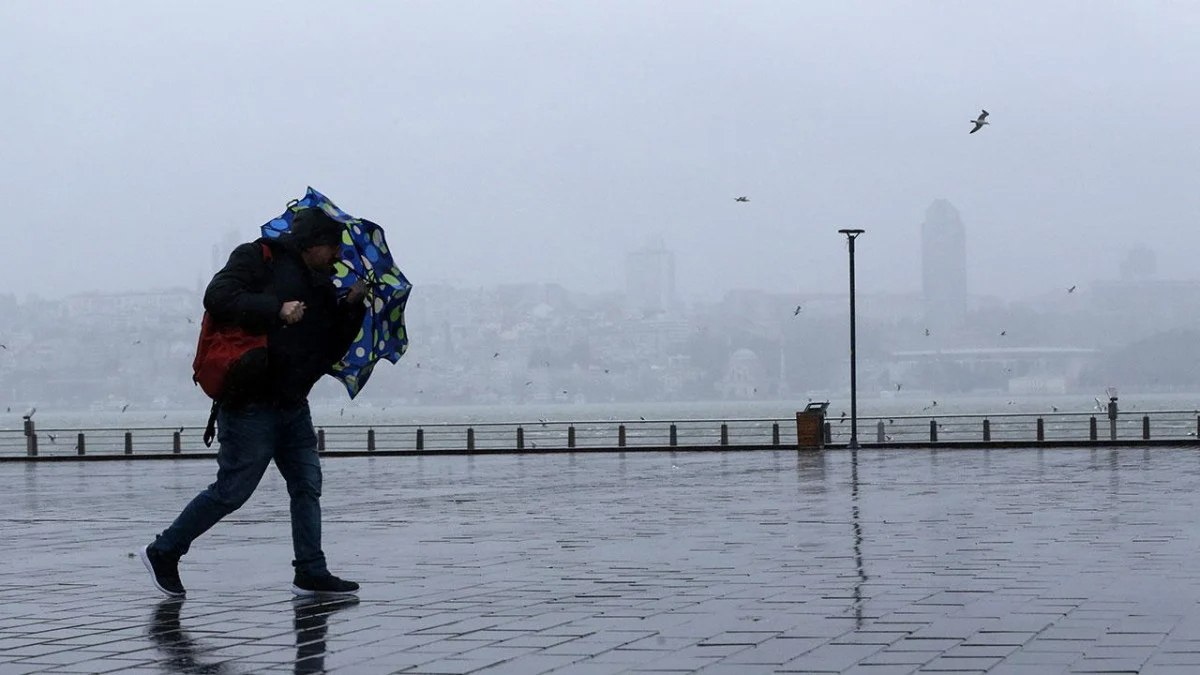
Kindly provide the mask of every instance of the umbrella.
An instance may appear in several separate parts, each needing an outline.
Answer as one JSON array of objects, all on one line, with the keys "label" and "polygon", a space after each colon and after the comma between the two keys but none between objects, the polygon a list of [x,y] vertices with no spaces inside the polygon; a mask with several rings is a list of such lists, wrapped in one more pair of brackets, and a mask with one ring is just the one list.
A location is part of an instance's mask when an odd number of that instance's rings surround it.
[{"label": "umbrella", "polygon": [[285,213],[262,226],[263,237],[275,238],[290,231],[293,215],[301,209],[319,207],[334,219],[346,225],[342,243],[341,260],[335,264],[333,282],[340,296],[345,296],[358,280],[366,282],[369,305],[361,327],[348,352],[331,370],[331,374],[343,383],[352,399],[362,390],[378,361],[384,358],[395,364],[407,350],[408,340],[403,314],[412,286],[394,262],[381,227],[370,221],[353,217],[340,209],[331,200],[309,186],[304,197],[289,203]]}]

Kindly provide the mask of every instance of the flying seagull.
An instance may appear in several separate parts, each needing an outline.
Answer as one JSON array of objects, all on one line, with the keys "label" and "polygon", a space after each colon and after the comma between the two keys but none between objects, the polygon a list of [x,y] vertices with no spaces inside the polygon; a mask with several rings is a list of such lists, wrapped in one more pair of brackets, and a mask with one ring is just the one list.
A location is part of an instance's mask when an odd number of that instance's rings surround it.
[{"label": "flying seagull", "polygon": [[1068,294],[1072,293],[1076,290],[1077,286],[1073,285],[1067,289]]},{"label": "flying seagull", "polygon": [[972,134],[980,130],[985,125],[990,124],[986,120],[989,114],[987,110],[982,110],[981,113],[977,119],[971,122],[976,126],[968,133]]},{"label": "flying seagull", "polygon": [[744,203],[748,203],[751,199],[747,196],[739,196],[734,199],[736,203],[737,202]]},{"label": "flying seagull", "polygon": [[1006,330],[1002,330],[1000,333],[1000,336],[1006,336]]},{"label": "flying seagull", "polygon": [[802,307],[801,305],[797,305],[794,311],[793,315],[796,316],[801,312]]},{"label": "flying seagull", "polygon": [[926,336],[930,336],[930,329],[926,328],[924,330],[924,335]]}]

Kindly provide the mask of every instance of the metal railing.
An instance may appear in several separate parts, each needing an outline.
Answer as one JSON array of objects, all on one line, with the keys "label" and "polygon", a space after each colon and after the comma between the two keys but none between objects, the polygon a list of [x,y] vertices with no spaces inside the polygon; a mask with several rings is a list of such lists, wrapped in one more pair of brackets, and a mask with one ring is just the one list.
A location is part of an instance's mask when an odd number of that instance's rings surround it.
[{"label": "metal railing", "polygon": [[[797,421],[793,417],[672,420],[598,420],[372,425],[324,425],[317,427],[319,450],[328,453],[472,453],[623,450],[684,448],[699,449],[797,447]],[[898,446],[985,443],[1000,445],[1035,445],[1039,443],[1186,442],[1200,434],[1200,414],[1196,410],[1119,412],[1116,420],[1087,412],[970,414],[860,417],[858,436],[862,446]],[[216,449],[203,446],[201,427],[163,428],[37,428],[31,423],[25,431],[0,431],[0,459],[145,456],[212,456]],[[833,447],[846,444],[850,436],[850,419],[827,418],[824,423],[825,445]]]},{"label": "metal railing", "polygon": [[[1124,411],[1111,420],[1105,413],[1077,412],[923,415],[860,418],[859,431],[860,440],[881,445],[990,442],[999,444],[1058,443],[1074,441],[1103,443],[1158,440],[1165,441],[1184,441],[1197,438],[1200,428],[1200,412],[1192,410]],[[836,445],[848,442],[850,435],[849,420],[833,419],[826,421],[826,443]]]}]

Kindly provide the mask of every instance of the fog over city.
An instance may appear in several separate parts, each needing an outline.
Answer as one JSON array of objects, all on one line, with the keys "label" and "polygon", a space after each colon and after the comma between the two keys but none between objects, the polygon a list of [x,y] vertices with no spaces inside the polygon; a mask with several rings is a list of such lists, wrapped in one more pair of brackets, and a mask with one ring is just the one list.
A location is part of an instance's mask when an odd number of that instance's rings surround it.
[{"label": "fog over city", "polygon": [[[915,410],[937,395],[1078,395],[1085,403],[1109,385],[1156,393],[1200,392],[1199,321],[1200,126],[1194,83],[1200,79],[1200,7],[1188,3],[676,2],[202,3],[12,1],[0,4],[0,181],[7,255],[0,284],[0,407],[58,400],[63,405],[199,406],[189,377],[203,287],[228,254],[312,185],[350,213],[380,223],[413,289],[408,311],[411,350],[398,365],[382,365],[359,400],[444,405],[720,400],[792,400],[841,396],[846,389],[848,327],[846,227],[864,228],[856,246],[861,393],[868,397],[911,398]],[[968,134],[983,109],[990,124]],[[318,394],[345,398],[330,381]]]}]

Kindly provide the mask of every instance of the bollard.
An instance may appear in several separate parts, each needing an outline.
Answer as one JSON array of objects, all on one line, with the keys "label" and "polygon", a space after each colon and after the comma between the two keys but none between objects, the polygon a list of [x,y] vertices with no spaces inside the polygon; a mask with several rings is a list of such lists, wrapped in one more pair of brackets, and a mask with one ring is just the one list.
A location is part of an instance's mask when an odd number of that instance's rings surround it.
[{"label": "bollard", "polygon": [[729,442],[728,427],[727,423],[722,423],[720,429],[720,446],[727,446]]},{"label": "bollard", "polygon": [[574,425],[568,427],[568,448],[575,448],[576,444],[576,433]]},{"label": "bollard", "polygon": [[326,448],[326,443],[325,430],[320,428],[317,432],[318,446],[318,452],[324,452]]},{"label": "bollard", "polygon": [[882,420],[878,420],[876,427],[876,443],[884,443],[886,439],[885,428],[884,422]]},{"label": "bollard", "polygon": [[376,449],[376,435],[374,429],[368,429],[367,438],[367,452],[374,452]]},{"label": "bollard", "polygon": [[983,421],[983,441],[987,442],[991,440],[990,420],[985,418]]},{"label": "bollard", "polygon": [[1150,440],[1150,419],[1148,415],[1144,415],[1142,422],[1142,436],[1143,440]]},{"label": "bollard", "polygon": [[417,451],[424,451],[424,432],[423,428],[418,428],[416,431],[416,436],[415,443]]},{"label": "bollard", "polygon": [[779,447],[780,443],[780,432],[779,425],[777,422],[772,424],[772,443],[773,447]]},{"label": "bollard", "polygon": [[522,427],[518,426],[516,430],[516,450],[524,450],[524,432]]},{"label": "bollard", "polygon": [[[669,445],[673,447],[677,446],[677,428],[676,424],[672,423],[669,428]],[[1200,420],[1200,417],[1197,418]]]},{"label": "bollard", "polygon": [[832,443],[831,439],[832,437],[832,428],[830,422],[826,421],[824,424],[824,444],[828,445]]},{"label": "bollard", "polygon": [[1089,422],[1089,441],[1098,441],[1098,427],[1097,420],[1095,416],[1091,416]]},{"label": "bollard", "polygon": [[937,424],[935,419],[930,419],[930,442],[938,442],[938,431]]},{"label": "bollard", "polygon": [[85,454],[85,435],[82,431],[77,434],[77,454],[81,456]]},{"label": "bollard", "polygon": [[1038,442],[1042,442],[1045,440],[1044,427],[1044,422],[1043,418],[1039,417],[1036,420],[1036,439]]},{"label": "bollard", "polygon": [[625,447],[626,443],[626,428],[624,424],[619,425],[618,432],[618,447]]},{"label": "bollard", "polygon": [[124,454],[129,455],[133,455],[133,439],[132,432],[127,431],[124,435]]},{"label": "bollard", "polygon": [[[181,434],[178,430],[173,433],[173,446],[172,450],[173,454],[180,454],[182,449],[181,438]],[[79,453],[82,454],[82,451]]]},{"label": "bollard", "polygon": [[474,451],[475,447],[475,432],[473,428],[467,428],[467,448],[468,452]]}]

